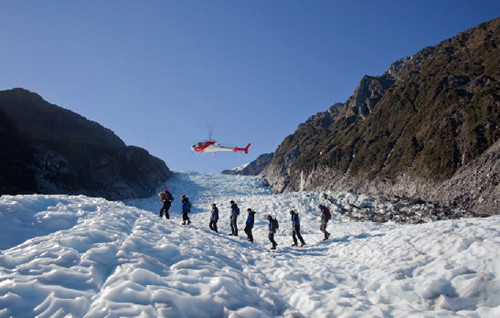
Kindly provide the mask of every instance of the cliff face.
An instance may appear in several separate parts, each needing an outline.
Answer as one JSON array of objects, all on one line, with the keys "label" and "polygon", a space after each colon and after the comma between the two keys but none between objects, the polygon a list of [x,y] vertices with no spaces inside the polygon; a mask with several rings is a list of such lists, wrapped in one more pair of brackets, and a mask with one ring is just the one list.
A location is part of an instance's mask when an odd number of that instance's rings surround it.
[{"label": "cliff face", "polygon": [[[464,32],[434,47],[426,48],[411,57],[402,59],[394,63],[384,75],[376,77],[364,77],[354,93],[345,103],[335,105],[325,112],[315,115],[303,124],[279,146],[273,159],[263,173],[270,184],[279,191],[314,190],[341,190],[388,196],[394,195],[435,201],[469,209],[488,209],[480,212],[496,213],[500,210],[498,204],[470,204],[456,196],[450,195],[454,192],[452,181],[460,175],[479,173],[483,156],[500,139],[500,19],[496,19]],[[484,182],[495,186],[497,171],[484,176]],[[496,147],[492,149],[487,158],[495,158]],[[487,187],[476,190],[483,193]],[[486,196],[478,194],[486,202]],[[498,169],[498,164],[490,169]]]},{"label": "cliff face", "polygon": [[0,120],[2,124],[0,131],[0,142],[2,146],[0,177],[0,186],[3,193],[85,194],[91,196],[98,196],[114,200],[150,196],[158,185],[167,180],[171,173],[163,161],[150,155],[146,150],[137,147],[127,146],[110,130],[75,113],[44,101],[39,95],[21,89],[0,92]]}]

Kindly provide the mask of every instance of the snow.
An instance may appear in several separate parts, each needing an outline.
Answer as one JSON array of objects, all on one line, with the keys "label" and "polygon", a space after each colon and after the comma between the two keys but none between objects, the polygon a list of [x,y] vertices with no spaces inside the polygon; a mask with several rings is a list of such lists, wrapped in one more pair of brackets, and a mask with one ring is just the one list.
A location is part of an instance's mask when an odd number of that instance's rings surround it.
[{"label": "snow", "polygon": [[233,171],[238,172],[243,170],[251,163],[249,162],[232,169]]},{"label": "snow", "polygon": [[[500,216],[478,219],[467,218],[414,225],[387,223],[351,222],[336,213],[327,228],[332,234],[328,241],[322,241],[317,208],[318,203],[331,204],[322,193],[278,194],[263,186],[261,178],[185,172],[179,173],[165,185],[175,196],[168,220],[159,218],[159,197],[121,202],[83,196],[45,195],[1,196],[0,201],[0,317],[226,317],[500,317]],[[307,245],[301,248],[291,246],[289,209],[295,209],[301,217],[301,231]],[[267,235],[267,213],[279,218],[280,228],[275,238],[279,245],[277,251],[271,251]],[[229,202],[232,198],[242,211],[238,221],[240,237],[229,236]],[[243,231],[246,211],[249,207],[257,211],[254,229],[255,244],[248,242]],[[192,200],[191,225],[181,226],[180,197],[184,193]],[[220,211],[219,235],[208,229],[211,202],[217,203]],[[364,197],[343,193],[337,197],[345,201],[369,202]]]}]

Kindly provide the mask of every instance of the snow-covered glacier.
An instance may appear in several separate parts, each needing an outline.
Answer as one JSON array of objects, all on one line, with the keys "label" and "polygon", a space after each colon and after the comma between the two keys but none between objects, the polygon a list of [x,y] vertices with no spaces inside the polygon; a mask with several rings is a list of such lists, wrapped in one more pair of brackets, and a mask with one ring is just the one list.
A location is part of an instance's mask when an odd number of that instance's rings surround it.
[{"label": "snow-covered glacier", "polygon": [[[170,210],[171,219],[159,218],[160,201],[158,197],[120,202],[82,196],[50,195],[0,196],[0,317],[391,317],[500,317],[500,216],[477,219],[467,218],[414,225],[388,223],[352,222],[336,214],[328,226],[331,238],[323,242],[317,204],[331,204],[322,193],[305,192],[278,194],[264,186],[261,178],[186,172],[180,172],[165,185],[174,195],[175,199]],[[301,216],[301,230],[307,246],[292,247],[289,213],[292,208]],[[241,209],[238,237],[229,236],[229,200],[234,200]],[[281,225],[276,237],[278,249],[271,252],[267,234],[267,213],[277,217]],[[247,207],[257,211],[254,232],[255,243],[248,242],[243,232]],[[180,194],[186,194],[192,202],[191,225],[183,227],[180,209]],[[220,213],[219,234],[208,229],[211,203],[217,203]]]}]

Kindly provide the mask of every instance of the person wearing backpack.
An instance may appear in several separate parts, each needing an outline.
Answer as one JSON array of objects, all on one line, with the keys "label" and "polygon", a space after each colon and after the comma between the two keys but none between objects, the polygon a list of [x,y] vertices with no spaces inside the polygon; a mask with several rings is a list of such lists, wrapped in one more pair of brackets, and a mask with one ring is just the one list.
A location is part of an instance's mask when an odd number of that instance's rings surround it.
[{"label": "person wearing backpack", "polygon": [[163,203],[163,205],[160,211],[160,218],[163,217],[164,212],[165,214],[166,219],[169,219],[169,209],[171,205],[171,203],[174,199],[168,189],[164,189],[159,195],[162,203]]},{"label": "person wearing backpack", "polygon": [[192,205],[188,198],[187,198],[185,194],[184,193],[181,197],[182,201],[182,205],[183,221],[182,225],[189,225],[191,222],[188,216],[188,214],[190,211]]},{"label": "person wearing backpack", "polygon": [[249,241],[252,242],[253,242],[252,228],[253,228],[254,223],[254,219],[256,212],[251,210],[250,208],[247,209],[248,215],[246,223],[246,226],[244,230],[247,235]]},{"label": "person wearing backpack", "polygon": [[274,238],[274,234],[275,234],[278,227],[279,227],[277,219],[273,219],[271,215],[267,215],[267,220],[269,221],[268,230],[269,228],[269,233],[268,237],[271,242],[273,245],[271,248],[271,250],[275,250],[277,245],[279,245],[275,242]]},{"label": "person wearing backpack", "polygon": [[210,221],[209,226],[209,228],[217,233],[218,233],[217,227],[217,223],[219,218],[219,213],[215,203],[212,203],[212,209]]},{"label": "person wearing backpack", "polygon": [[290,210],[291,219],[292,227],[292,234],[293,242],[292,246],[297,246],[297,236],[301,243],[301,247],[302,247],[306,244],[300,233],[300,219],[298,214],[294,210]]},{"label": "person wearing backpack", "polygon": [[229,235],[234,236],[238,236],[237,219],[238,216],[240,212],[239,208],[236,203],[232,200],[230,201],[231,207],[230,224],[232,233]]},{"label": "person wearing backpack", "polygon": [[328,221],[331,219],[331,215],[330,210],[326,207],[320,204],[318,207],[320,209],[321,213],[321,219],[320,232],[321,230],[324,234],[324,238],[323,241],[327,240],[329,238],[330,234],[330,233],[326,231]]}]

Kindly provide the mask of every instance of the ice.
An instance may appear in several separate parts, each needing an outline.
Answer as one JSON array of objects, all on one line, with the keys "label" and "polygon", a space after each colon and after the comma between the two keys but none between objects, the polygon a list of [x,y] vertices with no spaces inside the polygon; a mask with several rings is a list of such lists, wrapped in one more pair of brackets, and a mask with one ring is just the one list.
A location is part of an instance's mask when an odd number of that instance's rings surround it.
[{"label": "ice", "polygon": [[[190,172],[179,173],[160,189],[168,188],[176,197],[170,210],[171,220],[159,219],[159,197],[118,202],[82,196],[44,195],[4,196],[0,197],[0,317],[57,317],[61,316],[84,317],[378,317],[499,317],[500,310],[500,216],[478,219],[467,218],[414,225],[402,225],[391,223],[352,222],[336,213],[327,228],[332,237],[323,243],[317,204],[324,204],[339,212],[343,206],[384,209],[385,205],[363,196],[344,192],[332,195],[310,192],[279,194],[264,186],[260,177],[231,176]],[[301,231],[307,245],[301,248],[291,246],[290,209],[297,211],[301,219]],[[269,251],[266,214],[278,217],[281,225],[275,238],[279,245],[277,251]],[[241,210],[238,222],[240,237],[229,237],[229,200],[235,200]],[[255,244],[248,242],[243,231],[247,207],[257,211],[254,229]],[[180,206],[180,194],[186,194],[192,202],[191,225],[183,227]],[[220,213],[219,234],[208,230],[211,202],[217,203]]]}]

